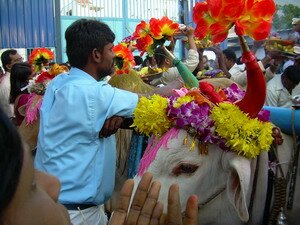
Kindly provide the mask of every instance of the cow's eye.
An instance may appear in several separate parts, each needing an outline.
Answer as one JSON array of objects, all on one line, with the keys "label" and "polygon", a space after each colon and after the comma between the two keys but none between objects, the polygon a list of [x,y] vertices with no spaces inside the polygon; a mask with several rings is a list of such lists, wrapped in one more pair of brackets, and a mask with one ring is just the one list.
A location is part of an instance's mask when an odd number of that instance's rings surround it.
[{"label": "cow's eye", "polygon": [[199,166],[194,164],[184,163],[182,163],[178,165],[172,170],[172,173],[176,176],[178,176],[182,174],[188,174],[186,175],[192,174],[197,170]]}]

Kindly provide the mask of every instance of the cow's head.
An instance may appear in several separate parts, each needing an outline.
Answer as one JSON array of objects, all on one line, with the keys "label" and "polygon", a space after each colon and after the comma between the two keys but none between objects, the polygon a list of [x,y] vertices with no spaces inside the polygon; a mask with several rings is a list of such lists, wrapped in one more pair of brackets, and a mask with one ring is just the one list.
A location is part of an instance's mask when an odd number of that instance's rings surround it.
[{"label": "cow's head", "polygon": [[[206,224],[212,223],[216,224],[220,218],[220,225],[225,216],[231,217],[231,222],[234,217],[236,221],[247,221],[249,217],[246,200],[251,176],[250,160],[229,151],[225,152],[215,145],[208,145],[207,154],[200,153],[206,146],[200,146],[198,140],[192,137],[184,130],[174,130],[173,128],[167,143],[155,142],[152,147],[159,144],[155,157],[152,151],[146,151],[141,162],[140,175],[145,171],[153,173],[155,179],[159,180],[162,184],[160,199],[164,204],[165,210],[167,206],[167,198],[169,186],[174,183],[178,183],[180,188],[181,207],[184,211],[187,199],[190,195],[195,194],[199,196],[199,205],[200,213],[199,222]],[[140,176],[135,178],[136,184],[139,180]]]}]

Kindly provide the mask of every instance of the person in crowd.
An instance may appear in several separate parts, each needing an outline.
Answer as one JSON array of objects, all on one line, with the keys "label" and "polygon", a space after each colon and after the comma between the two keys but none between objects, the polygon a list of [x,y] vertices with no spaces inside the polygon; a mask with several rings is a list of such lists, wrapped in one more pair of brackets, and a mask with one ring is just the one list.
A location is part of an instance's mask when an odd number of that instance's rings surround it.
[{"label": "person in crowd", "polygon": [[293,106],[292,98],[296,95],[300,95],[300,89],[299,85],[300,79],[300,66],[294,65],[287,67],[282,74],[283,75],[277,75],[271,80],[267,83],[267,92],[265,105],[269,106],[289,108]]},{"label": "person in crowd", "polygon": [[289,34],[288,39],[289,40],[293,41],[296,45],[300,46],[300,18],[293,18],[292,21],[293,29],[291,33]]},{"label": "person in crowd", "polygon": [[[154,53],[155,60],[157,64],[158,67],[164,70],[166,70],[162,75],[160,78],[155,79],[149,83],[152,85],[155,86],[162,84],[165,85],[173,81],[178,79],[182,80],[181,76],[177,68],[173,66],[173,64],[172,60],[168,58],[165,52],[162,48],[157,48]],[[183,34],[187,35],[188,40],[188,44],[189,48],[187,58],[185,62],[184,62],[191,72],[193,72],[197,66],[199,62],[199,56],[195,42],[194,37],[194,30],[191,26],[187,26],[185,30],[183,30]]]},{"label": "person in crowd", "polygon": [[196,77],[198,73],[201,72],[210,70],[214,69],[210,66],[209,61],[207,55],[203,55],[203,51],[198,51],[199,55],[199,62],[196,68],[193,72],[193,73]]},{"label": "person in crowd", "polygon": [[1,58],[2,65],[5,71],[5,75],[1,77],[0,82],[0,104],[8,116],[13,119],[14,118],[13,109],[13,105],[9,103],[10,91],[10,73],[11,69],[14,64],[19,62],[23,62],[23,59],[19,53],[14,49],[8,49],[2,53]]},{"label": "person in crowd", "polygon": [[147,67],[156,68],[157,66],[157,62],[156,64],[155,58],[156,57],[147,55],[144,60],[142,64],[142,67]]},{"label": "person in crowd", "polygon": [[[80,19],[71,24],[65,32],[66,44],[66,51],[71,68],[68,73],[56,76],[47,87],[40,112],[40,125],[35,162],[35,167],[39,170],[55,175],[60,179],[62,186],[59,200],[68,209],[73,225],[84,224],[91,225],[106,224],[107,220],[103,205],[111,196],[114,187],[116,160],[116,143],[114,134],[122,124],[124,117],[130,117],[138,102],[139,95],[112,87],[106,82],[100,80],[104,77],[113,73],[115,55],[113,51],[115,35],[107,25],[101,22],[94,20]],[[180,88],[183,83],[176,81],[164,89],[156,89],[153,93],[171,94],[173,88]]]},{"label": "person in crowd", "polygon": [[[17,224],[28,225],[71,225],[70,218],[65,207],[57,202],[60,189],[60,183],[56,177],[35,170],[33,166],[31,155],[27,147],[23,145],[19,135],[15,127],[4,113],[0,107],[0,175],[2,179],[0,187],[0,224],[11,225]],[[152,182],[152,175],[146,172],[143,176],[133,197],[132,207],[128,210],[133,188],[133,180],[127,180],[123,187],[118,200],[118,205],[109,222],[110,225],[123,225],[126,221],[132,224],[143,225],[158,224],[162,216],[163,205],[158,202],[158,198],[160,190],[160,183],[156,181]],[[178,185],[175,184],[170,187],[169,192],[168,212],[166,218],[166,224],[197,225],[198,207],[197,197],[193,195],[188,199],[184,217],[182,220]]]},{"label": "person in crowd", "polygon": [[[219,47],[211,47],[210,50],[214,51],[216,55],[219,67],[227,78],[231,79],[242,87],[246,88],[247,84],[247,74],[245,69],[245,65],[237,65],[237,58],[235,53],[232,49],[228,48],[222,51]],[[258,61],[259,66],[264,73],[267,82],[274,77],[276,71],[283,59],[277,52],[267,52],[264,58]]]},{"label": "person in crowd", "polygon": [[59,181],[54,177],[34,170],[31,155],[26,145],[23,145],[17,130],[5,114],[0,107],[0,174],[1,178],[0,191],[0,224],[42,225],[70,225],[70,220],[67,211],[62,205],[57,202],[60,187],[59,186]]},{"label": "person in crowd", "polygon": [[24,118],[24,117],[23,113],[20,113],[21,108],[28,102],[30,95],[27,90],[26,86],[27,86],[30,79],[33,75],[33,73],[32,68],[30,64],[26,62],[23,63],[18,63],[14,64],[11,70],[10,83],[11,87],[10,92],[10,103],[14,105],[15,124],[19,127],[22,122]]}]

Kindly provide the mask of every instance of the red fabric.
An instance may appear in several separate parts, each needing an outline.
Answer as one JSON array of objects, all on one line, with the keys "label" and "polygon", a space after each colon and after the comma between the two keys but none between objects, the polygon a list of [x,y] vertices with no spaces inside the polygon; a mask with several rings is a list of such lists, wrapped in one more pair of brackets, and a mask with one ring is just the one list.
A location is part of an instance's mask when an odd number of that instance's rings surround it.
[{"label": "red fabric", "polygon": [[16,125],[19,126],[20,126],[22,122],[25,117],[20,114],[18,109],[23,106],[28,102],[30,95],[31,94],[21,94],[17,100],[16,98],[17,102],[15,102],[15,109],[14,111],[16,119]]}]

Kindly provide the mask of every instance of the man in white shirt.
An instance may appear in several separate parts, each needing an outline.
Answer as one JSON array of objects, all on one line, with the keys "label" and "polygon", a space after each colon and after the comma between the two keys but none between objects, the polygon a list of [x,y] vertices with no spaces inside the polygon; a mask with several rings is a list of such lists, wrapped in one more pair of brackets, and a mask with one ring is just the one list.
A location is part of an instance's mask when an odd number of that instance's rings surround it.
[{"label": "man in white shirt", "polygon": [[300,79],[300,67],[295,65],[294,65],[287,67],[284,71],[282,75],[277,75],[271,80],[267,83],[267,93],[265,105],[267,106],[280,107],[290,108],[293,104],[292,99],[295,95],[299,95],[300,93],[300,89],[299,85]]},{"label": "man in white shirt", "polygon": [[10,73],[11,69],[14,64],[19,62],[23,62],[23,59],[18,53],[15,49],[11,49],[4,51],[1,56],[1,59],[2,65],[5,71],[5,73],[0,79],[0,104],[2,108],[8,117],[11,118],[14,116],[13,109],[13,105],[10,105],[9,101],[10,91]]}]

